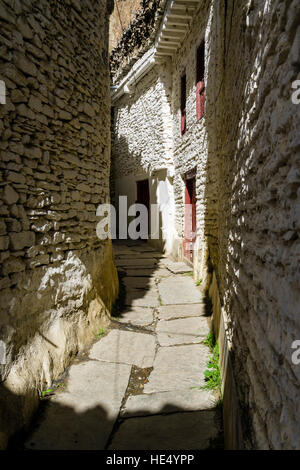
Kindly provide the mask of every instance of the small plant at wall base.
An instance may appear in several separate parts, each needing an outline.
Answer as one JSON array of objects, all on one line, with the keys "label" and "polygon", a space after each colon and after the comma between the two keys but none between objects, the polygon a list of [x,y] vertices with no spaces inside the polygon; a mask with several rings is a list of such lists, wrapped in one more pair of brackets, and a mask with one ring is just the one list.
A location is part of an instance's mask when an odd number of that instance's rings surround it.
[{"label": "small plant at wall base", "polygon": [[50,388],[41,392],[41,398],[44,398],[50,395],[53,395],[54,393],[53,389]]},{"label": "small plant at wall base", "polygon": [[99,332],[94,335],[97,337],[99,337],[103,335],[104,333],[105,335],[105,330],[102,328],[100,328]]},{"label": "small plant at wall base", "polygon": [[211,350],[212,353],[207,364],[207,368],[204,373],[206,384],[201,388],[205,390],[210,390],[217,389],[221,394],[221,376],[219,364],[219,346],[217,342],[213,333],[209,333],[207,337],[203,343],[207,345]]},{"label": "small plant at wall base", "polygon": [[216,343],[216,341],[215,336],[213,332],[209,332],[205,340],[204,339],[203,344],[208,346],[212,351]]}]

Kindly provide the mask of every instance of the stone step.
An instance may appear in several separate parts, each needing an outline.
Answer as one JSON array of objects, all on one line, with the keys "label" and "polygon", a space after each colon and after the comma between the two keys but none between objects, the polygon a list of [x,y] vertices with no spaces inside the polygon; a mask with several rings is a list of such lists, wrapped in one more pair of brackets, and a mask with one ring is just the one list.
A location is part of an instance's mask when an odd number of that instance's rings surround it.
[{"label": "stone step", "polygon": [[144,393],[152,393],[156,392],[187,389],[193,387],[199,388],[205,384],[204,377],[204,371],[209,358],[209,348],[202,344],[194,344],[192,345],[187,345],[167,347],[160,347],[156,355],[153,366],[153,370],[150,375],[148,383],[144,386]]},{"label": "stone step", "polygon": [[158,286],[161,299],[163,305],[167,305],[197,303],[201,303],[203,299],[203,296],[201,291],[195,284],[192,278],[185,276],[181,276],[179,275],[175,277],[166,278],[161,280]]}]

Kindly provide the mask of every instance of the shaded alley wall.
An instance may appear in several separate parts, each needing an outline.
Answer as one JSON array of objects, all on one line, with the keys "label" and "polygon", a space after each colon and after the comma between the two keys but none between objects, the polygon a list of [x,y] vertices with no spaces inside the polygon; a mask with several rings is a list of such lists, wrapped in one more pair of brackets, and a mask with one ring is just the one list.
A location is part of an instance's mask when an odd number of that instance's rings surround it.
[{"label": "shaded alley wall", "polygon": [[[215,122],[207,127],[208,149],[208,161],[217,163],[219,171],[218,180],[218,245],[209,243],[210,257],[214,272],[211,293],[214,300],[214,313],[217,330],[221,311],[221,337],[225,328],[228,342],[222,347],[229,348],[241,412],[242,436],[235,436],[238,442],[249,448],[299,449],[299,393],[300,369],[292,363],[292,342],[300,337],[299,306],[299,201],[299,126],[300,107],[292,103],[292,82],[300,77],[299,34],[300,6],[298,1],[261,1],[249,2],[247,9],[238,1],[214,1],[213,27],[216,39],[212,63],[207,66],[213,71],[217,56],[223,67],[221,84],[210,91],[216,108]],[[232,400],[225,383],[224,407],[230,408]],[[206,194],[210,193],[210,173],[208,168]],[[208,204],[205,217],[209,223],[212,213]],[[232,420],[232,434],[236,433],[236,423]]]},{"label": "shaded alley wall", "polygon": [[[175,168],[174,184],[176,227],[179,236],[183,236],[184,220],[184,173],[197,167],[197,212],[198,250],[194,265],[196,279],[203,278],[212,300],[214,325],[220,344],[223,379],[225,436],[227,448],[289,449],[300,448],[299,433],[299,393],[300,367],[292,363],[292,342],[300,338],[299,306],[300,302],[299,281],[299,133],[298,129],[300,106],[292,103],[292,82],[300,78],[299,36],[300,6],[298,1],[261,0],[245,3],[232,0],[201,1],[188,32],[169,65],[172,94],[171,113],[173,121],[173,161]],[[205,116],[196,123],[196,48],[205,38]],[[123,133],[123,149],[129,143],[143,149],[141,160],[153,146],[153,136],[136,131],[134,108],[127,107],[126,119],[127,131]],[[180,77],[185,69],[187,74],[187,130],[185,136],[180,136]],[[158,117],[157,104],[150,92],[151,86],[144,77],[140,89],[155,128]],[[131,135],[130,124],[135,130]]]},{"label": "shaded alley wall", "polygon": [[[292,343],[300,337],[299,307],[300,303],[299,278],[299,133],[297,129],[300,115],[300,107],[292,103],[292,83],[299,77],[300,63],[299,46],[300,30],[299,26],[300,12],[299,2],[264,1],[250,2],[245,6],[233,1],[203,1],[190,25],[188,33],[172,59],[172,108],[175,176],[174,181],[176,228],[179,236],[184,237],[184,173],[196,168],[197,241],[194,265],[195,279],[201,278],[208,289],[213,303],[214,326],[220,342],[223,380],[225,439],[227,448],[291,449],[300,447],[299,434],[299,394],[300,368],[292,363]],[[205,39],[205,116],[196,122],[196,49]],[[187,76],[186,132],[182,137],[180,131],[180,80],[183,73]]]},{"label": "shaded alley wall", "polygon": [[53,1],[39,0],[16,1],[12,9],[11,1],[3,0],[0,6],[0,79],[5,81],[7,93],[6,105],[0,105],[1,227],[0,333],[6,347],[6,364],[1,365],[0,412],[0,447],[4,447],[9,436],[28,421],[38,402],[38,392],[50,385],[53,379],[62,373],[76,352],[90,342],[99,328],[107,321],[110,309],[117,292],[117,277],[113,263],[110,243],[101,243],[96,236],[96,207],[109,199],[110,143],[110,109],[108,53],[108,18],[112,5],[104,0],[93,2],[86,0]]}]

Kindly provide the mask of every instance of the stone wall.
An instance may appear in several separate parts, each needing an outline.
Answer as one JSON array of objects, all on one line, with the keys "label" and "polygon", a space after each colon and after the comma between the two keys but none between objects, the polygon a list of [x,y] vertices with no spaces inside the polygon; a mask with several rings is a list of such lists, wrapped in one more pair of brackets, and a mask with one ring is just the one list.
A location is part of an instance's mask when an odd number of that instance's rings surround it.
[{"label": "stone wall", "polygon": [[[213,303],[215,329],[219,337],[223,378],[225,430],[228,447],[265,448],[287,449],[300,447],[299,434],[299,406],[298,402],[300,369],[291,363],[292,342],[300,337],[299,307],[300,303],[299,278],[299,143],[297,129],[300,107],[291,103],[292,82],[299,77],[299,2],[261,1],[241,5],[233,1],[203,2],[190,27],[189,33],[173,60],[173,99],[176,221],[178,234],[182,234],[184,224],[183,207],[184,196],[182,174],[193,167],[197,167],[197,212],[198,250],[195,268],[197,275],[205,278]],[[206,55],[206,109],[204,118],[197,123],[195,104],[195,49],[205,36]],[[187,130],[185,136],[180,136],[180,77],[185,68],[187,76]]]},{"label": "stone wall", "polygon": [[[218,63],[212,65],[212,61],[217,59],[214,55],[213,47],[215,38],[212,28],[212,17],[213,11],[209,2],[203,2],[197,11],[181,46],[173,58],[172,77],[172,103],[175,175],[174,186],[176,209],[176,229],[180,238],[184,239],[184,231],[185,173],[195,169],[196,185],[196,214],[197,232],[196,243],[194,247],[194,275],[196,280],[202,279],[204,285],[207,281],[207,260],[209,257],[210,245],[217,245],[217,186],[216,181],[218,172],[215,163],[208,159],[208,126],[213,127],[215,113],[214,102],[211,93],[212,86],[216,88],[220,79],[218,71]],[[196,48],[204,41],[205,43],[205,77],[206,89],[205,116],[197,120],[196,109]],[[182,136],[180,127],[181,113],[180,109],[181,91],[180,84],[181,76],[186,73],[186,131]],[[208,218],[207,213],[208,206],[210,212]]]},{"label": "stone wall", "polygon": [[110,308],[117,292],[117,280],[110,243],[101,243],[96,236],[96,207],[109,199],[110,145],[110,110],[108,52],[108,13],[106,1],[74,0],[57,1],[27,0],[0,0],[0,79],[5,81],[7,94],[5,105],[0,105],[1,228],[0,333],[6,345],[6,365],[1,365],[0,414],[0,446],[4,447],[8,437],[27,423],[38,402],[38,393],[62,373],[76,352],[91,342],[100,326],[108,321]]},{"label": "stone wall", "polygon": [[173,240],[176,235],[173,229],[174,207],[174,201],[172,183],[169,179],[168,171],[173,173],[173,150],[171,104],[171,83],[170,64],[166,63],[161,65],[157,64],[140,80],[135,82],[132,87],[134,91],[130,94],[123,94],[120,98],[113,102],[114,110],[114,126],[112,142],[112,177],[116,202],[118,207],[118,197],[126,195],[128,199],[128,206],[135,203],[137,198],[136,185],[137,180],[149,179],[150,202],[159,205],[160,231],[158,238],[150,241],[155,247],[171,253],[173,248]]},{"label": "stone wall", "polygon": [[[299,278],[299,184],[299,126],[300,106],[292,103],[292,82],[299,77],[300,58],[299,37],[300,6],[298,1],[248,1],[247,9],[235,1],[214,2],[214,28],[217,37],[224,37],[223,48],[215,47],[214,55],[223,63],[222,84],[214,101],[219,113],[215,122],[217,142],[223,143],[214,156],[210,151],[207,157],[218,161],[219,213],[218,223],[219,241],[213,262],[221,301],[220,305],[228,337],[243,425],[243,440],[246,447],[284,449],[300,448],[299,431],[299,395],[300,367],[291,363],[292,342],[300,337],[299,307],[300,303]],[[208,149],[211,143],[208,129]]]},{"label": "stone wall", "polygon": [[133,85],[134,91],[131,95],[123,94],[119,101],[112,103],[115,109],[114,116],[114,138],[112,142],[112,163],[115,174],[125,176],[131,174],[138,174],[142,169],[150,173],[156,169],[173,165],[173,147],[171,125],[170,102],[170,80],[168,84],[168,69],[165,64],[161,67],[156,65],[142,80]]},{"label": "stone wall", "polygon": [[[182,44],[168,65],[171,87],[170,107],[173,121],[173,158],[174,166],[175,228],[179,237],[183,237],[184,221],[184,173],[196,167],[197,191],[197,243],[194,267],[196,279],[202,278],[212,300],[214,327],[220,343],[223,381],[226,448],[288,449],[299,448],[299,395],[300,367],[291,363],[292,342],[300,339],[299,244],[299,134],[298,129],[300,106],[292,103],[292,83],[300,76],[299,36],[300,5],[298,1],[260,0],[246,3],[230,0],[201,1]],[[196,48],[204,38],[205,44],[206,111],[203,118],[196,122]],[[124,143],[132,138],[131,148],[142,148],[156,166],[156,153],[152,156],[149,150],[153,145],[153,136],[147,128],[140,136],[134,120],[127,120],[123,133]],[[157,128],[157,103],[149,91],[157,78],[144,78],[145,87],[141,96],[150,115],[152,129]],[[187,76],[187,131],[183,137],[180,133],[180,77],[185,69]]]}]

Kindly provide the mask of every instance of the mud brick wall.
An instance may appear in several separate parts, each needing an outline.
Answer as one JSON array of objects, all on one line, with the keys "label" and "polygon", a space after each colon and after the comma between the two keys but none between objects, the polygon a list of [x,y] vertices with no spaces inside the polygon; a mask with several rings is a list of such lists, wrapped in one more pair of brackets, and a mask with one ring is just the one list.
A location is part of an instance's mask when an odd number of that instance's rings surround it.
[{"label": "mud brick wall", "polygon": [[76,352],[84,347],[92,340],[97,329],[106,322],[117,291],[117,281],[110,244],[96,238],[96,207],[109,200],[110,142],[110,113],[108,47],[108,19],[113,6],[105,0],[50,0],[0,0],[0,78],[6,84],[6,105],[0,105],[0,196],[1,200],[0,243],[1,268],[0,291],[0,339],[6,344],[6,363],[1,365],[0,404],[0,446],[4,447],[9,436],[27,422],[38,402],[38,392],[48,386],[62,372]]}]

